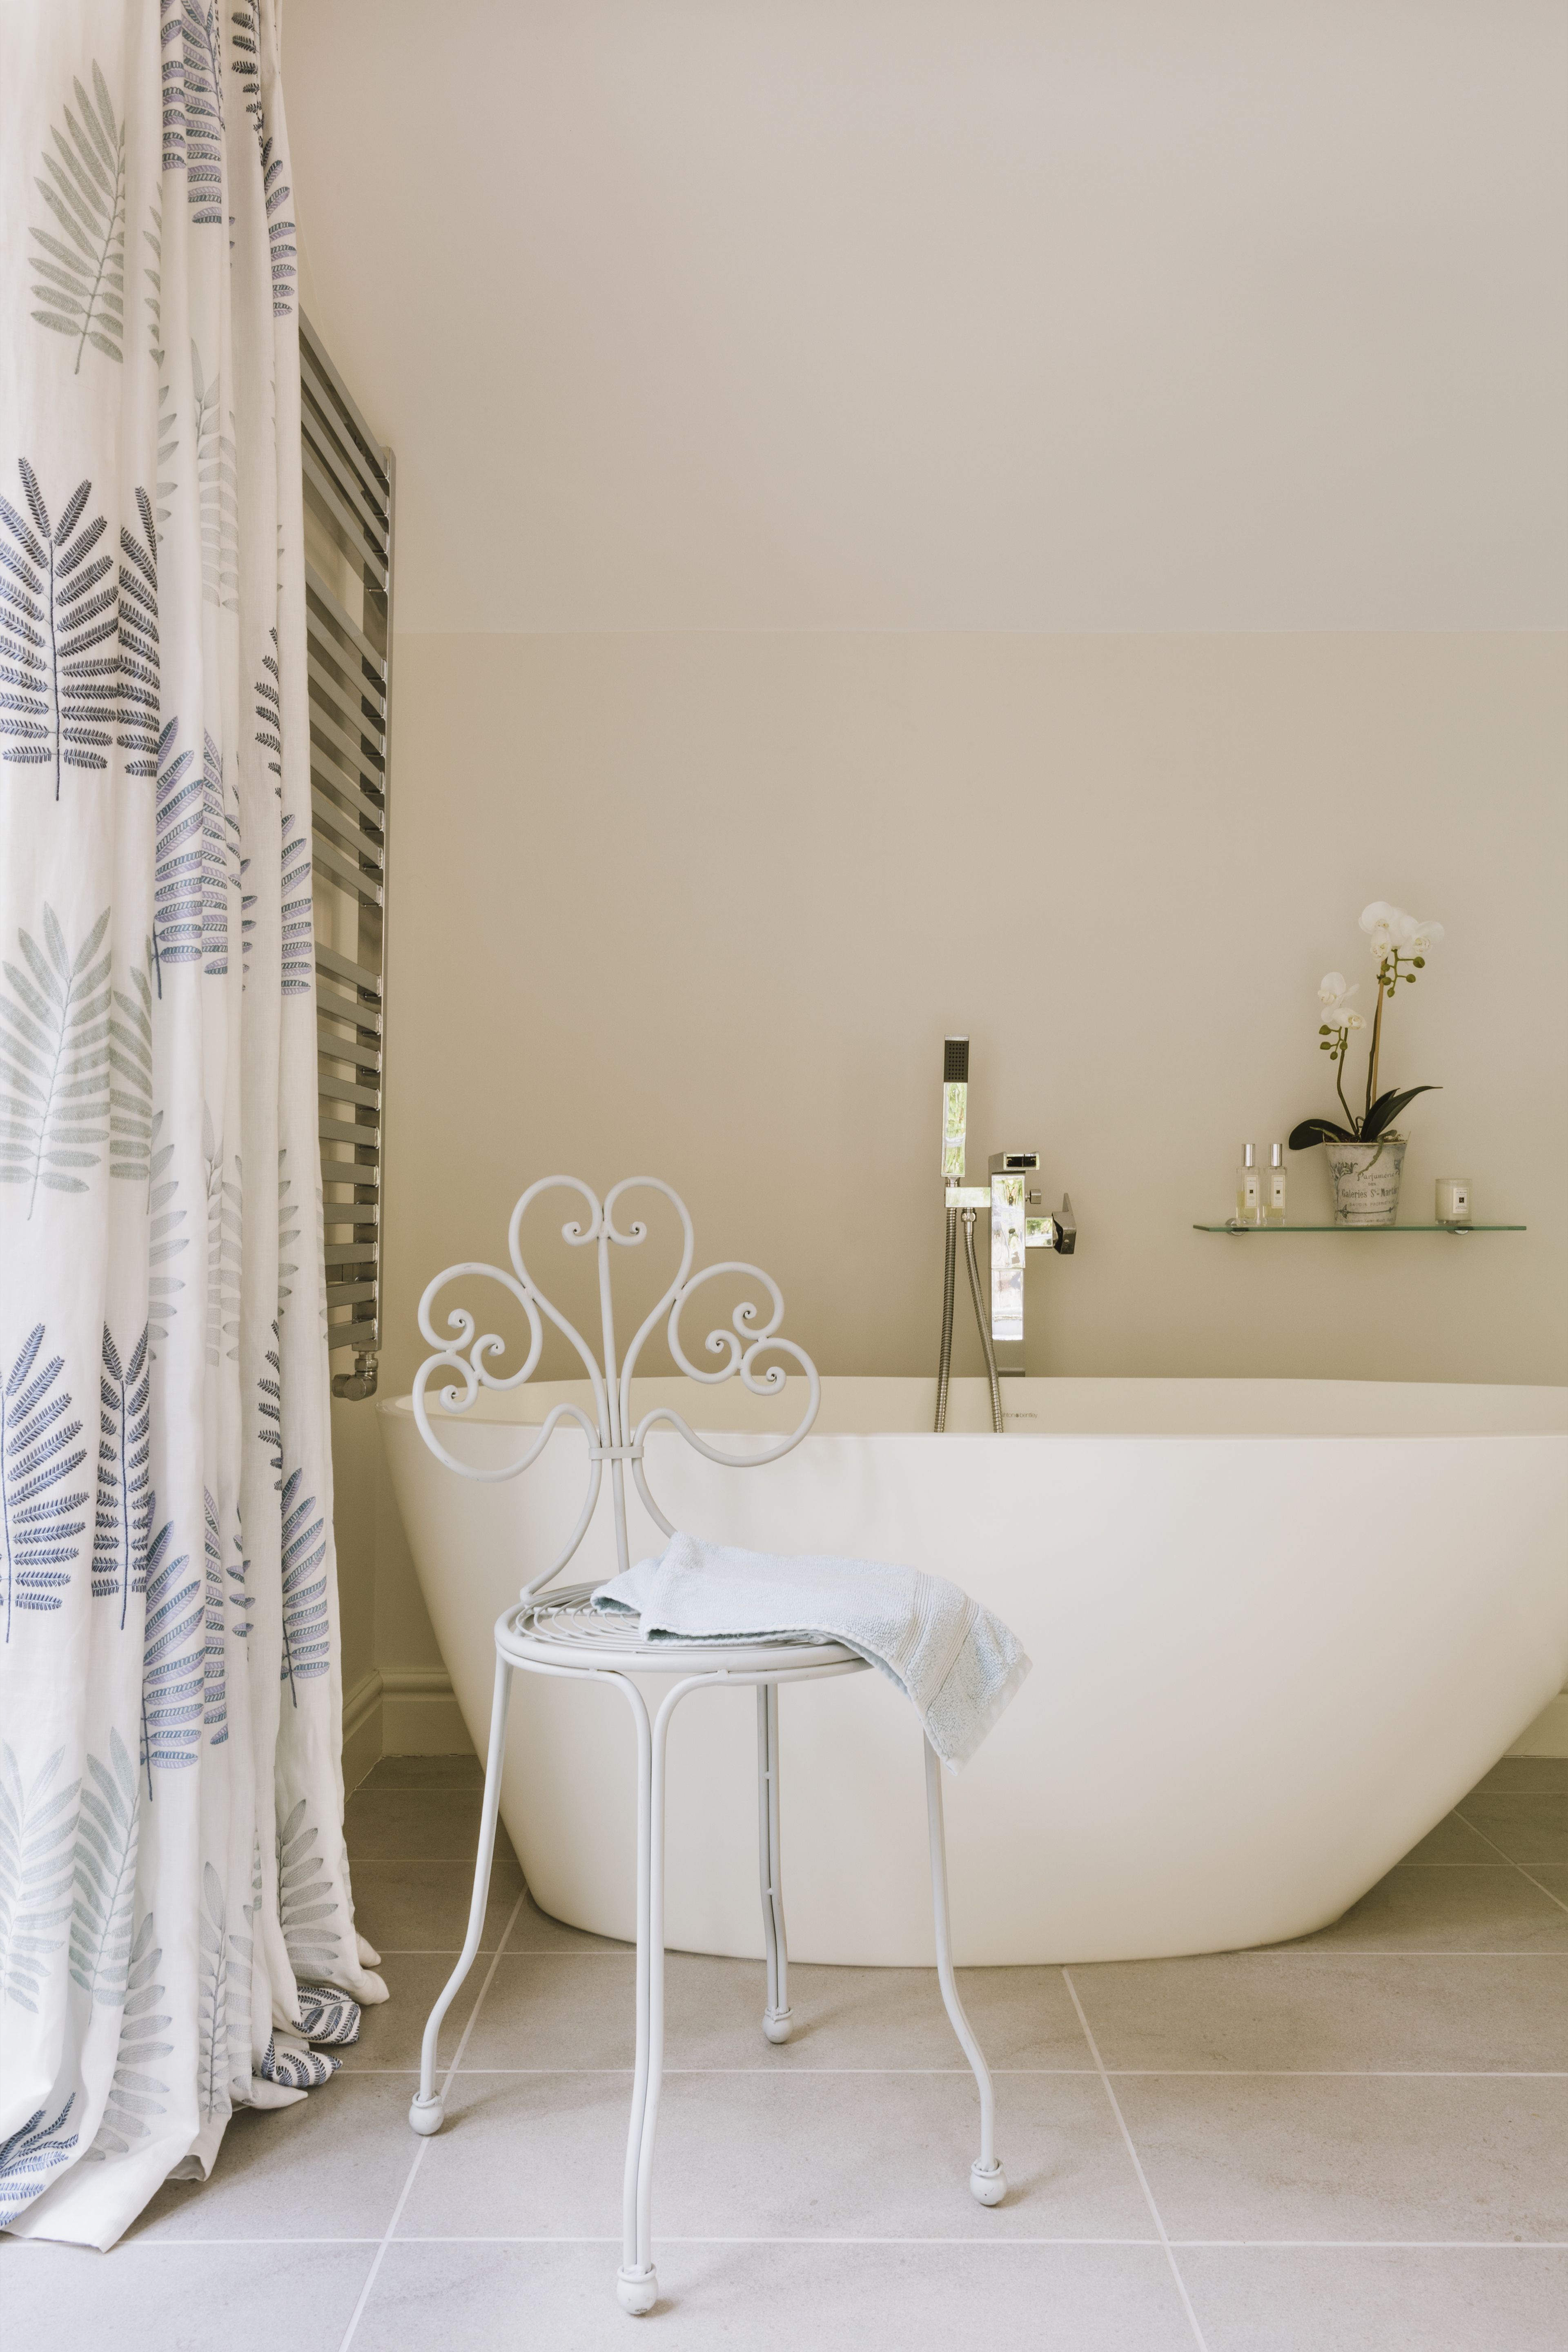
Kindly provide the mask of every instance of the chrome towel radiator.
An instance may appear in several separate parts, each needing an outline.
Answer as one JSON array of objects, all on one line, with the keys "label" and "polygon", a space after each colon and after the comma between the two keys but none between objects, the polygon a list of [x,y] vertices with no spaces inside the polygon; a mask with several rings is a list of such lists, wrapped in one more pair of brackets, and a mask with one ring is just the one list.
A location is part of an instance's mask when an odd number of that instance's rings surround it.
[{"label": "chrome towel radiator", "polygon": [[363,1399],[374,1394],[381,1338],[384,1165],[383,1073],[395,475],[394,453],[375,438],[308,320],[300,320],[311,787],[314,944],[328,1345],[336,1359],[352,1352],[352,1368],[335,1371],[331,1385],[337,1398]]}]

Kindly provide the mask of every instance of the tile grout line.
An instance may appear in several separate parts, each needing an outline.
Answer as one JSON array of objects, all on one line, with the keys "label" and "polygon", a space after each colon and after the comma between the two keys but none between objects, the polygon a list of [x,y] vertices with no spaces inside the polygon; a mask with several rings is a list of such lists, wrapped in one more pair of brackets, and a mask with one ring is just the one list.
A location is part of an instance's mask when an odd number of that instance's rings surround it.
[{"label": "tile grout line", "polygon": [[[1331,1947],[1303,1941],[1301,1948],[1264,1945],[1228,1950],[1162,1956],[1156,1959],[1068,1963],[1090,1967],[1163,1967],[1177,1962],[1206,1960],[1244,1961],[1297,1960],[1355,1961],[1403,1958],[1440,1959],[1568,1959],[1568,1948],[1493,1951],[1462,1948],[1410,1949],[1346,1943]],[[635,1948],[519,1948],[506,1953],[509,1958],[635,1959]],[[399,1948],[379,1947],[382,1958],[434,1957],[456,1959],[461,1948]],[[1062,1964],[1043,1962],[956,1968],[958,1977],[1029,1968],[1044,1970]],[[731,1955],[676,1952],[670,1958],[706,1959],[754,1967],[761,1961]],[[848,1964],[803,1962],[791,1964],[804,1971]],[[1480,1867],[1514,1870],[1528,1877],[1521,1865],[1505,1860],[1502,1864]],[[885,1972],[916,1974],[923,1971],[911,1969]],[[1554,1903],[1560,1899],[1542,1889]]]},{"label": "tile grout line", "polygon": [[[1142,2067],[991,2066],[993,2076],[1010,2079],[1093,2079],[1102,2074],[1111,2079],[1288,2080],[1568,2081],[1568,2069],[1435,2069],[1191,2067],[1163,2066]],[[782,2066],[665,2066],[662,2071],[665,2079],[751,2077],[782,2080],[901,2077],[970,2079],[965,2067],[841,2067],[785,2064]],[[479,2065],[459,2070],[467,2075],[535,2078],[629,2078],[636,2069],[630,2064],[599,2067]],[[416,2076],[420,2069],[411,2064],[397,2066],[344,2066],[345,2078]],[[448,2071],[448,2081],[459,2071],[455,2064]]]},{"label": "tile grout line", "polygon": [[[659,2232],[656,2242],[669,2245],[957,2246],[994,2254],[1017,2248],[1114,2246],[1163,2250],[1167,2245],[1185,2249],[1497,2251],[1517,2252],[1568,2251],[1568,2240],[1521,2240],[1241,2239],[1236,2240],[1011,2236],[882,2236],[826,2234],[698,2236]],[[179,2237],[158,2235],[122,2242],[146,2252],[289,2246],[381,2246],[379,2237]],[[395,2241],[400,2246],[487,2245],[621,2245],[619,2236],[585,2236],[563,2233],[506,2236],[456,2234],[446,2236],[407,2234]],[[20,2262],[25,2259],[58,2260],[64,2242],[37,2239],[17,2239],[5,2259]]]},{"label": "tile grout line", "polygon": [[[339,2352],[349,2352],[397,2224],[410,2195],[429,2140],[420,2137],[404,2183],[379,2243],[339,2347]],[[503,1954],[507,1939],[526,1899],[526,1887],[518,1895],[478,1994],[451,2063],[441,2083],[443,2098],[452,2082]]]},{"label": "tile grout line", "polygon": [[[1568,1903],[1553,1894],[1512,1857],[1507,1855],[1505,1850],[1472,1822],[1465,1821],[1465,1825],[1479,1836],[1530,1884],[1564,1912],[1568,1912]],[[1456,1810],[1454,1818],[1464,1821],[1465,1817]]]},{"label": "tile grout line", "polygon": [[1061,1977],[1072,2000],[1082,2031],[1151,2214],[1199,2352],[1207,2352],[1205,2340],[1170,2239],[1068,1967],[1061,1968]]}]

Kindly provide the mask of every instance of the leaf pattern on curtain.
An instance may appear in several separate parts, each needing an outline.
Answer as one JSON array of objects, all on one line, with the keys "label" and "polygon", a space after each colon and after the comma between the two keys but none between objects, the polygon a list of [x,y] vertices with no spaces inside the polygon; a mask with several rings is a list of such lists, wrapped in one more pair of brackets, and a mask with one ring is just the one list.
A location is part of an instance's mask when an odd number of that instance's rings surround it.
[{"label": "leaf pattern on curtain", "polygon": [[128,1989],[132,1945],[131,1926],[140,1823],[135,1768],[119,1734],[110,1728],[109,1763],[89,1751],[79,1814],[73,1874],[74,1897],[70,1932],[70,1975],[79,1987],[96,2002],[122,2004]]},{"label": "leaf pattern on curtain", "polygon": [[193,419],[200,505],[204,594],[207,602],[237,610],[237,478],[233,431],[225,432],[220,380],[216,372],[205,383],[200,352],[193,341],[191,351],[194,400]]},{"label": "leaf pattern on curtain", "polygon": [[257,697],[256,716],[260,724],[255,736],[256,742],[267,751],[268,770],[278,779],[280,796],[282,767],[280,672],[276,652],[277,643],[276,632],[271,632],[273,651],[263,655],[261,665],[264,675],[254,681]]},{"label": "leaf pattern on curtain", "polygon": [[313,985],[313,907],[311,885],[312,864],[309,832],[291,811],[283,814],[281,857],[282,930],[281,989],[285,996],[310,994]]},{"label": "leaf pattern on curtain", "polygon": [[153,1361],[157,1360],[158,1345],[167,1341],[170,1323],[178,1310],[175,1294],[186,1287],[184,1279],[166,1270],[189,1246],[189,1237],[178,1232],[187,1218],[186,1209],[174,1205],[181,1180],[170,1171],[174,1154],[174,1145],[157,1141],[164,1113],[154,1113],[152,1132],[153,1148],[147,1163],[148,1203],[149,1330]]},{"label": "leaf pattern on curtain", "polygon": [[66,1420],[72,1408],[71,1391],[60,1382],[64,1359],[57,1353],[37,1365],[45,1341],[45,1325],[36,1325],[13,1362],[0,1391],[0,1540],[4,1552],[5,1642],[10,1643],[14,1612],[53,1612],[61,1609],[63,1588],[70,1581],[68,1563],[76,1559],[86,1520],[73,1516],[88,1503],[87,1491],[58,1491],[86,1463],[86,1448],[74,1444],[82,1433],[81,1420]]},{"label": "leaf pattern on curtain", "polygon": [[[156,1122],[153,1109],[153,1051],[152,990],[144,971],[133,965],[128,976],[131,992],[111,989],[112,1004],[121,1017],[109,1019],[110,1179],[146,1182],[150,1178],[150,1159]],[[144,955],[147,964],[153,962],[153,941],[149,939]]]},{"label": "leaf pattern on curtain", "polygon": [[52,149],[44,152],[43,165],[48,178],[35,183],[64,237],[34,226],[30,232],[37,248],[31,266],[40,279],[32,291],[47,306],[31,316],[46,328],[75,339],[75,373],[89,343],[113,362],[122,362],[125,188],[124,125],[117,123],[108,87],[98,62],[91,68],[94,96],[90,100],[79,78],[72,83],[77,108],[64,107],[65,131],[51,129]]},{"label": "leaf pattern on curtain", "polygon": [[386,1997],[354,1934],[336,1750],[342,1706],[325,1331],[300,1298],[321,1297],[295,227],[274,0],[83,0],[13,11],[0,93],[0,262],[12,334],[0,423],[0,2215],[13,2232],[110,2246],[170,2174],[209,2171],[234,2108],[327,2083],[356,2026],[359,2002]]},{"label": "leaf pattern on curtain", "polygon": [[339,1914],[318,1844],[319,1828],[309,1821],[307,1800],[300,1799],[278,1833],[279,1908],[284,1936],[296,1974],[331,1974],[336,1967],[342,1937],[324,1923]]},{"label": "leaf pattern on curtain", "polygon": [[280,1676],[296,1695],[298,1684],[327,1671],[329,1661],[329,1615],[324,1563],[326,1548],[324,1523],[313,1495],[299,1499],[304,1474],[296,1468],[285,1482],[282,1493],[282,1533],[283,1655]]},{"label": "leaf pattern on curtain", "polygon": [[100,1377],[100,1424],[92,1583],[94,1598],[117,1600],[120,1630],[127,1628],[131,1598],[146,1591],[149,1532],[154,1506],[151,1476],[152,1373],[149,1357],[149,1331],[145,1325],[124,1366],[108,1326],[104,1326]]},{"label": "leaf pattern on curtain", "polygon": [[162,270],[163,217],[161,205],[154,201],[149,205],[148,213],[153,226],[141,231],[142,241],[152,251],[156,268],[143,268],[142,276],[153,287],[153,293],[142,298],[144,305],[151,313],[149,351],[155,366],[162,369],[165,354],[162,342]]},{"label": "leaf pattern on curtain", "polygon": [[24,929],[18,935],[26,972],[6,961],[1,964],[13,1001],[0,995],[0,1082],[10,1089],[0,1099],[0,1181],[26,1188],[30,1222],[40,1186],[58,1192],[84,1193],[89,1188],[84,1177],[71,1171],[99,1166],[101,1155],[89,1147],[108,1140],[109,1129],[93,1123],[105,1118],[110,1082],[108,955],[93,962],[110,919],[106,908],[73,957],[53,908],[44,904],[41,946]]},{"label": "leaf pattern on curtain", "polygon": [[228,1974],[230,1948],[222,1884],[209,1862],[204,1868],[202,1915],[200,1918],[199,2063],[198,2092],[204,2118],[228,2105]]},{"label": "leaf pattern on curtain", "polygon": [[238,815],[226,796],[222,756],[210,733],[204,736],[203,792],[203,908],[202,934],[205,972],[209,978],[226,976],[227,969],[230,895],[237,896],[240,867]]},{"label": "leaf pattern on curtain", "polygon": [[199,225],[222,226],[224,135],[222,74],[218,17],[216,5],[200,6],[197,0],[182,0],[184,163],[193,223]]},{"label": "leaf pattern on curtain", "polygon": [[204,1490],[204,1552],[205,1579],[203,1722],[210,1746],[223,1745],[228,1738],[226,1692],[226,1586],[217,1507],[210,1492]]},{"label": "leaf pattern on curtain", "polygon": [[203,1581],[192,1569],[189,1553],[174,1554],[174,1523],[168,1520],[153,1539],[147,1553],[142,1685],[142,1757],[149,1799],[154,1794],[153,1769],[177,1769],[195,1764],[199,1750],[205,1672],[205,1606]]},{"label": "leaf pattern on curtain", "polygon": [[239,1328],[243,1203],[237,1160],[233,1179],[227,1175],[221,1146],[212,1138],[210,1114],[205,1114],[205,1160],[206,1174],[207,1222],[206,1361],[215,1368],[224,1356],[237,1362]]},{"label": "leaf pattern on curtain", "polygon": [[0,495],[0,562],[8,576],[0,589],[0,734],[5,761],[49,768],[58,801],[63,768],[103,771],[119,710],[119,655],[98,655],[95,649],[119,634],[116,587],[101,584],[113,567],[107,554],[89,559],[107,528],[103,515],[84,518],[91,489],[90,479],[80,480],[53,526],[37,476],[26,457],[17,466],[27,519]]},{"label": "leaf pattern on curtain", "polygon": [[179,722],[177,717],[165,722],[158,741],[153,945],[161,995],[163,966],[201,959],[206,889],[205,853],[206,787],[201,772],[192,772],[192,750],[175,750]]},{"label": "leaf pattern on curtain", "polygon": [[184,173],[185,167],[184,51],[183,0],[160,0],[162,167],[163,174]]},{"label": "leaf pattern on curtain", "polygon": [[121,729],[116,743],[136,755],[124,766],[127,776],[155,776],[161,751],[160,657],[157,616],[157,534],[151,503],[144,489],[138,486],[133,495],[142,529],[139,539],[122,525],[120,535],[121,559],[118,572],[119,701]]},{"label": "leaf pattern on curtain", "polygon": [[150,1913],[142,1921],[130,1952],[116,2064],[99,2130],[83,2160],[91,2162],[128,2154],[134,2141],[150,2136],[151,2119],[164,2113],[171,2086],[150,2072],[153,2062],[174,2055],[174,2043],[159,2038],[172,2027],[173,2017],[157,2010],[166,1992],[156,1979],[163,1952],[153,1944],[154,1918]]},{"label": "leaf pattern on curtain", "polygon": [[75,2132],[65,2134],[64,2127],[78,2096],[72,2092],[51,2124],[43,2125],[45,2110],[41,2105],[11,2137],[0,2144],[0,2225],[8,2221],[37,2197],[54,2168],[66,2162],[80,2136]]},{"label": "leaf pattern on curtain", "polygon": [[37,2013],[52,1954],[65,1950],[64,1922],[69,1916],[79,1780],[55,1787],[65,1753],[58,1749],[26,1783],[11,1746],[0,1747],[0,1989],[5,2001]]},{"label": "leaf pattern on curtain", "polygon": [[[169,520],[173,509],[163,501],[172,501],[178,488],[178,480],[163,472],[179,452],[179,415],[174,404],[173,385],[167,382],[159,382],[158,399],[156,464],[157,467],[155,522],[159,527],[156,537],[162,539],[161,526]],[[161,349],[153,352],[156,363],[162,369],[165,355]]]}]

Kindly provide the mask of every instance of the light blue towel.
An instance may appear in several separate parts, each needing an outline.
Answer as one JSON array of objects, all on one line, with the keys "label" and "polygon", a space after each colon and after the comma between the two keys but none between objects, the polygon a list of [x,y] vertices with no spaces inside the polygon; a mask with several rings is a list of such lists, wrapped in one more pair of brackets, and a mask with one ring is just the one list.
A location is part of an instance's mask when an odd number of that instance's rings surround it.
[{"label": "light blue towel", "polygon": [[908,1567],[825,1556],[776,1556],[709,1543],[678,1532],[661,1555],[646,1559],[593,1593],[596,1608],[638,1613],[641,1638],[702,1642],[813,1637],[838,1642],[868,1660],[894,1682],[914,1706],[931,1746],[952,1771],[969,1759],[1019,1687],[1032,1663],[1008,1627],[950,1581]]}]

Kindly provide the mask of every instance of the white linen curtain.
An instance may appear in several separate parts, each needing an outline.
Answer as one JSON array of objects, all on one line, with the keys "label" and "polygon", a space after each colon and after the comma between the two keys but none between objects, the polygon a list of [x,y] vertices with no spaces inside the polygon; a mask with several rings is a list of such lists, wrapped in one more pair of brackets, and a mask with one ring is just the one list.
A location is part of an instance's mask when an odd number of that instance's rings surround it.
[{"label": "white linen curtain", "polygon": [[341,1708],[317,1127],[295,236],[272,0],[78,0],[5,12],[0,110],[0,2220],[13,2231],[109,2246],[166,2178],[205,2175],[235,2105],[290,2104],[337,2063],[309,2042],[353,2039],[360,2003],[386,1998],[355,1929],[342,1828]]}]

